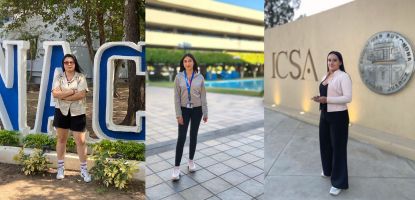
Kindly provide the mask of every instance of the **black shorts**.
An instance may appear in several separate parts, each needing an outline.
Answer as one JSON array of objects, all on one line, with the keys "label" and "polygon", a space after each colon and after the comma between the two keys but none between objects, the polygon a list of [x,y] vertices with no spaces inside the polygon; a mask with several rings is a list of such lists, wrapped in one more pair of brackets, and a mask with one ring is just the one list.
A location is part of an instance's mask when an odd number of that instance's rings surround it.
[{"label": "black shorts", "polygon": [[57,128],[69,129],[73,131],[80,132],[84,132],[86,127],[86,115],[84,114],[77,116],[71,116],[69,111],[67,116],[63,115],[60,110],[61,109],[55,108],[54,120],[53,121],[53,126]]}]

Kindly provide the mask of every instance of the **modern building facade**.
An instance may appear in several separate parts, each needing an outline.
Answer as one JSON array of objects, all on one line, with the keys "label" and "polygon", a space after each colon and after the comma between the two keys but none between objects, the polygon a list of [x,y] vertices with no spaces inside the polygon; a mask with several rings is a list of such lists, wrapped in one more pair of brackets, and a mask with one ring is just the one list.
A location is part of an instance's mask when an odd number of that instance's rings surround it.
[{"label": "modern building facade", "polygon": [[263,12],[210,0],[186,1],[188,0],[148,0],[146,3],[146,43],[147,47],[157,47],[179,49],[179,48],[201,50],[214,50],[225,51],[248,52],[255,52],[262,53],[264,49],[264,45],[263,41],[264,37],[264,18]]}]

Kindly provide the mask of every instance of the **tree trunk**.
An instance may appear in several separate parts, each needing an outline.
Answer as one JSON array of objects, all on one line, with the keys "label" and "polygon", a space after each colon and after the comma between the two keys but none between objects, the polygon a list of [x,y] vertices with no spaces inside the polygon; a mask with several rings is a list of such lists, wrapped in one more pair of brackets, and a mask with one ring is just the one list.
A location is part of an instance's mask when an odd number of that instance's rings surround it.
[{"label": "tree trunk", "polygon": [[[98,8],[97,10],[96,17],[97,15],[97,20],[99,36],[100,46],[104,44],[106,41],[105,31],[104,24],[104,19],[103,15],[102,10]],[[99,8],[99,5],[98,6]]]},{"label": "tree trunk", "polygon": [[31,83],[32,76],[33,74],[33,70],[34,60],[36,59],[37,49],[38,42],[39,38],[38,34],[37,36],[34,37],[36,38],[32,38],[33,42],[32,43],[34,44],[31,44],[31,49],[29,50],[30,52],[30,70],[28,79],[28,83]]},{"label": "tree trunk", "polygon": [[90,8],[86,7],[84,9],[84,18],[83,25],[82,25],[84,29],[85,33],[85,41],[87,45],[89,56],[91,63],[93,63],[94,57],[94,53],[92,43],[91,29],[90,26],[91,21],[90,20],[89,9]]},{"label": "tree trunk", "polygon": [[[126,116],[121,124],[126,125],[135,125],[135,113],[139,110],[145,110],[145,76],[136,76],[136,67],[134,61],[128,61],[128,71],[129,93],[127,113]],[[143,12],[143,10],[139,10],[139,2],[136,0],[125,0],[124,17],[124,24],[125,40],[137,43],[140,37],[139,26],[140,28],[139,19],[139,12]]]},{"label": "tree trunk", "polygon": [[114,79],[114,90],[113,97],[115,98],[119,98],[120,96],[119,92],[118,94],[118,89],[119,73],[121,66],[122,68],[122,64],[121,60],[116,60],[114,61],[115,66]]}]

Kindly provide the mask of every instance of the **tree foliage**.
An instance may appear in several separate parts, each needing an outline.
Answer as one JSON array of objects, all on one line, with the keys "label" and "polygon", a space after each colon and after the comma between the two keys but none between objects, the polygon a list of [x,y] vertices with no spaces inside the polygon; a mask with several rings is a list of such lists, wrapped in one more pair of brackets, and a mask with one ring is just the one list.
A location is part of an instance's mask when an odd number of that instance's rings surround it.
[{"label": "tree foliage", "polygon": [[[5,32],[15,32],[24,27],[35,17],[39,17],[44,26],[43,29],[53,29],[52,39],[63,39],[69,42],[73,42],[81,40],[87,47],[90,61],[93,62],[94,55],[97,48],[101,45],[107,42],[124,40],[133,42],[144,41],[145,29],[145,0],[129,0],[129,2],[134,2],[137,6],[133,7],[135,15],[126,15],[126,1],[122,0],[44,0],[31,1],[10,0],[0,0],[0,19],[8,18],[12,20],[2,25]],[[135,68],[129,67],[128,73],[130,90],[128,104],[128,110],[124,124],[134,124],[134,118],[133,116],[140,105],[144,105],[144,98],[139,98],[141,93],[143,97],[143,90],[137,90],[136,87],[144,84],[138,84],[137,81],[142,79],[136,77]],[[137,18],[138,23],[130,23],[131,21],[124,18],[130,16]],[[129,31],[135,25],[134,33],[126,34],[126,27]],[[130,35],[137,36],[133,39],[127,37],[132,36]],[[96,41],[100,41],[98,45]]]},{"label": "tree foliage", "polygon": [[265,0],[264,10],[265,16],[265,28],[271,28],[277,25],[281,25],[291,21],[294,15],[294,10],[299,8],[301,1],[302,0]]},{"label": "tree foliage", "polygon": [[[151,65],[156,64],[179,65],[180,60],[185,53],[181,50],[177,50],[157,48],[146,48],[146,59],[147,63]],[[190,53],[192,53],[195,57],[200,65],[204,65],[227,64],[240,64],[244,63],[244,61],[231,55],[227,53],[218,52],[198,51],[194,51]]]}]

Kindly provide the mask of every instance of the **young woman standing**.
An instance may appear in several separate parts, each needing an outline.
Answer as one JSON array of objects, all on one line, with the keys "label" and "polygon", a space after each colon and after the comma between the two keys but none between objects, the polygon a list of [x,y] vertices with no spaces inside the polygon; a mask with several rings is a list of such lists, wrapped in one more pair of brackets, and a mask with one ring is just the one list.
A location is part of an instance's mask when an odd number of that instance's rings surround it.
[{"label": "young woman standing", "polygon": [[186,140],[187,130],[190,123],[190,140],[189,151],[188,168],[190,172],[196,171],[196,166],[193,160],[196,148],[198,131],[201,119],[206,123],[208,119],[208,113],[206,97],[206,93],[203,76],[198,71],[198,65],[196,60],[192,54],[188,53],[183,56],[180,62],[180,73],[178,73],[175,79],[175,88],[174,93],[176,116],[178,124],[178,138],[176,147],[175,164],[172,175],[173,180],[180,180],[180,168],[179,168],[183,152],[184,145]]},{"label": "young woman standing", "polygon": [[64,179],[64,160],[69,130],[71,130],[73,134],[77,147],[77,151],[80,162],[80,174],[85,182],[91,182],[91,177],[87,170],[87,150],[85,134],[86,120],[86,93],[88,90],[87,84],[85,76],[81,73],[79,65],[75,56],[67,53],[62,60],[63,69],[63,73],[55,77],[52,89],[52,94],[55,99],[55,112],[53,124],[57,132],[57,142],[56,146],[58,162],[57,179]]}]

